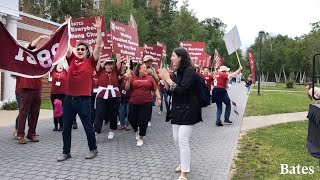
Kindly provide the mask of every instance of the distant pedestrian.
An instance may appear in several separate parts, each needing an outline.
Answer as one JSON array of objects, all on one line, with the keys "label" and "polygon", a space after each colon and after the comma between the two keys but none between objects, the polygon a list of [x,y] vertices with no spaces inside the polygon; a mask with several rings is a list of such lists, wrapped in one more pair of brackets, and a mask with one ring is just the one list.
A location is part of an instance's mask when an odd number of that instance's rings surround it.
[{"label": "distant pedestrian", "polygon": [[247,95],[249,95],[251,86],[252,84],[252,79],[251,75],[249,75],[246,80],[245,82],[246,84],[245,85],[247,88]]}]

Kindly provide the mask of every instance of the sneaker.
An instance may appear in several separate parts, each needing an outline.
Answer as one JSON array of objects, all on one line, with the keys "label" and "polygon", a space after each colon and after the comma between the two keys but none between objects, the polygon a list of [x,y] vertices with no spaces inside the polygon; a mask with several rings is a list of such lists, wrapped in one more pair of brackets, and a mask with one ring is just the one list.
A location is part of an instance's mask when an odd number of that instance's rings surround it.
[{"label": "sneaker", "polygon": [[164,112],[160,111],[156,114],[160,115],[163,114],[163,113]]},{"label": "sneaker", "polygon": [[127,125],[126,127],[125,125],[125,130],[128,131],[130,131],[130,127]]},{"label": "sneaker", "polygon": [[17,130],[14,130],[13,134],[14,140],[18,140],[17,134]]},{"label": "sneaker", "polygon": [[137,131],[135,137],[136,135],[136,137],[137,142],[140,138],[139,131]]},{"label": "sneaker", "polygon": [[73,129],[78,129],[78,126],[76,122],[74,122],[73,125]]},{"label": "sneaker", "polygon": [[149,121],[148,123],[148,127],[151,127],[151,122]]},{"label": "sneaker", "polygon": [[53,129],[53,131],[58,131],[58,127],[56,125]]},{"label": "sneaker", "polygon": [[138,148],[139,147],[143,145],[143,140],[142,139],[138,139],[137,144]]},{"label": "sneaker", "polygon": [[67,154],[63,154],[56,160],[59,162],[65,161],[66,160],[70,158],[71,158],[71,154],[69,153]]},{"label": "sneaker", "polygon": [[96,157],[98,153],[97,149],[90,151],[88,155],[87,154],[86,159],[92,159]]},{"label": "sneaker", "polygon": [[110,131],[108,135],[108,139],[113,139],[114,135],[114,134],[115,133]]},{"label": "sneaker", "polygon": [[215,124],[218,126],[222,126],[224,125],[220,122],[220,123]]},{"label": "sneaker", "polygon": [[232,121],[228,120],[224,120],[225,123],[232,124]]},{"label": "sneaker", "polygon": [[59,132],[63,131],[63,127],[60,126],[57,130],[57,131],[61,131]]},{"label": "sneaker", "polygon": [[95,134],[96,140],[102,139],[101,133],[97,133],[97,131]]}]

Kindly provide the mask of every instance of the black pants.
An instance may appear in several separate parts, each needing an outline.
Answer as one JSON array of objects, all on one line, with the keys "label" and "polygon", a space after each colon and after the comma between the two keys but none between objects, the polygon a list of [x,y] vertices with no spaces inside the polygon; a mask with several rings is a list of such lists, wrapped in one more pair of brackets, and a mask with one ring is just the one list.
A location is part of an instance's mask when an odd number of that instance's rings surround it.
[{"label": "black pants", "polygon": [[117,117],[119,109],[120,103],[120,98],[111,98],[109,99],[97,98],[96,103],[96,118],[94,124],[95,132],[100,133],[101,133],[101,130],[103,122],[104,119],[108,119],[110,122],[110,129],[115,130],[117,129]]},{"label": "black pants", "polygon": [[151,117],[152,107],[152,102],[148,103],[147,103],[139,105],[129,103],[129,121],[135,132],[136,132],[139,126],[140,131],[139,135],[141,136],[145,136],[146,134],[147,127],[148,125],[149,117]]},{"label": "black pants", "polygon": [[[54,109],[54,100],[56,99],[60,99],[58,100],[62,101],[62,105],[63,107],[65,96],[67,95],[63,94],[51,94],[51,101],[53,109]],[[63,119],[62,117],[60,118],[54,118],[54,123],[55,127],[57,127],[59,122],[61,128],[62,126],[63,128]]]},{"label": "black pants", "polygon": [[92,111],[91,116],[92,120],[95,120],[96,114],[94,106],[95,102],[95,100],[97,93],[92,92],[91,99],[91,107]]}]

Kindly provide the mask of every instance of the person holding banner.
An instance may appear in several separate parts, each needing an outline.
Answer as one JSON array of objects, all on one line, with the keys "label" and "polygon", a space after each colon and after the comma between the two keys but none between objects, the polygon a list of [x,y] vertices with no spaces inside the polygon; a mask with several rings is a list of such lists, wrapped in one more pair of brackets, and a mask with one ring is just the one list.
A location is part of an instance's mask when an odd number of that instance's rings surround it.
[{"label": "person holding banner", "polygon": [[[126,91],[131,90],[131,96],[129,102],[129,121],[131,125],[136,133],[137,146],[142,146],[144,142],[143,141],[143,137],[146,136],[147,126],[148,128],[148,122],[152,109],[153,99],[153,95],[150,93],[154,91],[157,98],[156,106],[160,106],[161,100],[159,91],[156,83],[153,77],[148,75],[148,70],[145,63],[138,63],[135,68],[133,77],[130,72],[126,73],[127,81],[125,87]],[[139,131],[137,130],[139,126]]]},{"label": "person holding banner", "polygon": [[190,147],[189,143],[192,133],[195,124],[202,121],[201,110],[198,93],[200,90],[198,79],[198,76],[192,64],[189,54],[186,49],[181,47],[174,49],[171,57],[172,67],[175,75],[171,79],[168,71],[164,69],[159,69],[159,76],[166,82],[165,87],[169,95],[172,95],[171,121],[173,133],[173,138],[175,142],[178,146],[180,154],[180,165],[175,168],[175,172],[180,172],[180,176],[178,180],[187,180],[187,173],[190,172],[190,164],[191,160],[190,151]]},{"label": "person holding banner", "polygon": [[[19,144],[27,144],[24,138],[25,134],[25,127],[27,116],[28,118],[28,124],[29,128],[27,138],[32,142],[39,142],[36,136],[36,129],[40,110],[41,100],[42,78],[25,78],[21,77],[19,84],[21,90],[20,95],[20,108],[18,120],[18,127],[17,136]],[[28,45],[27,49],[32,50],[36,49],[36,47],[41,40],[49,39],[49,37],[43,34],[34,40]]]},{"label": "person holding banner", "polygon": [[[91,119],[91,104],[92,82],[92,74],[96,66],[96,62],[100,57],[101,41],[102,43],[101,27],[102,21],[100,17],[96,17],[93,26],[97,29],[97,34],[96,45],[93,52],[90,45],[84,41],[77,41],[75,52],[73,52],[73,48],[70,48],[67,54],[67,61],[69,65],[68,74],[67,78],[68,82],[67,90],[63,108],[63,117],[64,121],[63,132],[63,154],[56,160],[63,161],[71,158],[70,149],[71,151],[71,133],[74,117],[78,114],[80,118],[86,133],[89,148],[90,152],[86,157],[86,159],[91,159],[97,156],[98,152],[96,144],[95,131],[93,125],[94,120]],[[69,21],[69,17],[65,19]]]},{"label": "person holding banner", "polygon": [[231,69],[225,66],[221,66],[218,70],[219,74],[216,74],[216,81],[214,84],[214,88],[212,94],[212,99],[215,100],[217,108],[216,123],[217,126],[222,126],[224,125],[221,123],[222,105],[223,102],[226,106],[224,118],[225,118],[224,122],[230,124],[233,122],[228,118],[230,117],[231,107],[230,99],[228,95],[228,93],[226,89],[228,88],[228,83],[230,79],[235,77],[236,75],[240,73],[243,68],[240,65],[239,69],[234,72],[230,73],[227,72]]},{"label": "person holding banner", "polygon": [[110,130],[108,135],[108,139],[113,139],[114,135],[113,130],[117,130],[117,116],[119,111],[120,99],[120,93],[118,83],[120,73],[121,65],[121,58],[120,54],[117,54],[116,57],[117,60],[115,64],[113,59],[102,59],[98,62],[101,67],[97,68],[98,83],[98,87],[96,99],[96,118],[94,122],[94,126],[97,137],[101,132],[102,125],[104,119],[108,119],[110,122]]},{"label": "person holding banner", "polygon": [[131,73],[128,66],[129,66],[129,62],[128,65],[124,62],[122,64],[120,80],[120,83],[121,99],[119,112],[120,126],[120,130],[123,129],[124,129],[127,131],[131,130],[130,129],[128,118],[129,112],[129,102],[131,95],[131,91],[126,91],[125,89],[125,85],[127,81],[128,81],[126,77],[126,73]]},{"label": "person holding banner", "polygon": [[[67,85],[67,71],[64,69],[62,64],[57,64],[51,73],[52,80],[51,89],[51,100],[53,109],[55,108],[54,104],[54,100],[57,99],[59,99],[62,103],[62,107],[63,105],[64,99],[66,95]],[[60,118],[55,118],[54,116],[54,127],[53,131],[62,131],[63,129],[63,121],[62,117]],[[60,126],[58,129],[58,124],[60,124]]]}]

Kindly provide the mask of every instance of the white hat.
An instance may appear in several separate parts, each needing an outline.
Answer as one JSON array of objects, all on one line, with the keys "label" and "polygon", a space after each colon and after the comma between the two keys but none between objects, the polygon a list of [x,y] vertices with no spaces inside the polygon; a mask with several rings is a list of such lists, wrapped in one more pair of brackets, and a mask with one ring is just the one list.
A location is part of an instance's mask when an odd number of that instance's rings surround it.
[{"label": "white hat", "polygon": [[231,69],[226,66],[221,66],[218,70],[219,72],[228,71]]},{"label": "white hat", "polygon": [[100,60],[100,64],[103,68],[107,63],[111,62],[115,62],[114,61],[113,59],[100,59],[99,62]]},{"label": "white hat", "polygon": [[89,51],[90,55],[92,54],[93,50],[92,51],[92,46],[88,43],[82,40],[78,41],[76,43],[76,48],[80,45],[78,44],[82,44],[86,46]]},{"label": "white hat", "polygon": [[143,61],[145,62],[149,60],[155,61],[154,60],[153,56],[149,55],[145,55],[147,56],[144,56]]}]

